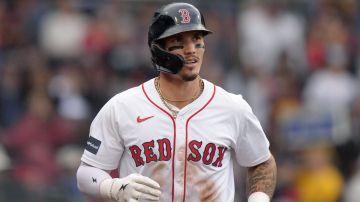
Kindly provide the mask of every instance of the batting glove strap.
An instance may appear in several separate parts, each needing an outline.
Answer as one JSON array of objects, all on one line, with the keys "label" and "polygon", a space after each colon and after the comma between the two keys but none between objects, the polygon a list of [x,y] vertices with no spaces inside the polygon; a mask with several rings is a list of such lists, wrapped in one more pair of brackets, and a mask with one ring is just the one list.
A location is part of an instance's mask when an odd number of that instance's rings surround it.
[{"label": "batting glove strap", "polygon": [[255,192],[251,194],[248,199],[248,202],[270,202],[270,198],[266,193],[262,192]]},{"label": "batting glove strap", "polygon": [[131,201],[140,199],[144,199],[152,201],[158,201],[161,193],[159,184],[153,180],[147,177],[143,176],[139,174],[132,174],[128,176],[123,178],[119,178],[107,179],[103,181],[100,185],[100,193],[102,197],[120,202],[121,201]]}]

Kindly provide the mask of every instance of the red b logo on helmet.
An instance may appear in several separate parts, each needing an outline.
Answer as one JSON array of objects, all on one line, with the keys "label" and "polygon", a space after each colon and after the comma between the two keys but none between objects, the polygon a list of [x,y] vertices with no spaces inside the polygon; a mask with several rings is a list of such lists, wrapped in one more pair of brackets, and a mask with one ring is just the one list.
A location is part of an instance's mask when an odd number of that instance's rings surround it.
[{"label": "red b logo on helmet", "polygon": [[178,11],[180,14],[182,18],[181,23],[190,23],[191,18],[190,15],[189,11],[186,9],[179,9],[179,11]]}]

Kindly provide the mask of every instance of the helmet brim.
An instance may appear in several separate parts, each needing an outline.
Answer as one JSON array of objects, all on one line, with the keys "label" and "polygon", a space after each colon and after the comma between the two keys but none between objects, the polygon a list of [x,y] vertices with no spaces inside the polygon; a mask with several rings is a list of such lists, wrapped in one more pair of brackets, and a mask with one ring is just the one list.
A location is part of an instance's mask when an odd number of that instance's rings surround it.
[{"label": "helmet brim", "polygon": [[180,25],[176,25],[168,29],[155,40],[158,40],[163,39],[176,34],[191,31],[199,31],[204,33],[205,35],[210,34],[213,32],[209,30],[204,27],[203,25],[199,24],[192,24],[186,25],[182,24]]}]

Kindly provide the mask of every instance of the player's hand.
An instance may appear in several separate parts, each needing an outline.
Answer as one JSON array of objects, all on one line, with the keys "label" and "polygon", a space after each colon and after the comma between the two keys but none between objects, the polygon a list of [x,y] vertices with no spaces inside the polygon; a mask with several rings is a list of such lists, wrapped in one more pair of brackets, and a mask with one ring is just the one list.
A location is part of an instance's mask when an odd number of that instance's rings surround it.
[{"label": "player's hand", "polygon": [[134,202],[140,199],[144,199],[152,201],[159,201],[160,195],[161,193],[159,184],[153,180],[147,177],[143,176],[139,174],[132,174],[123,178],[119,178],[107,179],[103,181],[100,185],[100,192],[101,196],[110,199],[115,200],[118,202]]}]

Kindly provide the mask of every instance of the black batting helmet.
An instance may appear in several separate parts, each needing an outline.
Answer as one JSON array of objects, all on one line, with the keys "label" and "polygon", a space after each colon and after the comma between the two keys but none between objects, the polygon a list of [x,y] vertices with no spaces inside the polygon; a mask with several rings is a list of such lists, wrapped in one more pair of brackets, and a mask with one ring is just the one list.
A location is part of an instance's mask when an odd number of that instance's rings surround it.
[{"label": "black batting helmet", "polygon": [[202,31],[204,35],[211,33],[211,31],[205,28],[205,22],[203,17],[199,10],[194,6],[190,4],[186,3],[172,3],[162,7],[154,13],[153,20],[148,32],[148,44],[150,48],[151,52],[151,59],[153,64],[155,68],[159,71],[175,74],[181,69],[184,64],[184,60],[181,56],[172,54],[162,48],[159,44],[159,40],[163,39],[170,36],[180,33],[190,31]]}]

